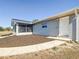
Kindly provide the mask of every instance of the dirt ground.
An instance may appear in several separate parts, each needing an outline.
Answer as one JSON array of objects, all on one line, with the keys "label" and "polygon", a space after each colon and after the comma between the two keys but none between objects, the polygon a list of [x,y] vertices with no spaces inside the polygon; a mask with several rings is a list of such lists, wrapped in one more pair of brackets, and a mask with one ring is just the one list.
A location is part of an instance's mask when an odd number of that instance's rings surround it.
[{"label": "dirt ground", "polygon": [[73,43],[69,42],[71,43],[66,43],[62,45],[48,49],[39,51],[37,52],[29,53],[25,54],[27,53],[19,55],[8,56],[0,57],[0,59],[79,59],[79,43]]},{"label": "dirt ground", "polygon": [[[49,49],[43,50],[37,52],[27,53],[19,55],[5,56],[0,57],[0,59],[79,59],[79,42],[67,41],[67,42],[59,46],[54,47]],[[51,41],[51,39],[48,39],[43,36],[33,35],[25,36],[27,35],[23,36],[13,36],[2,39],[0,39],[0,47],[11,47],[18,46],[31,45],[45,42]]]},{"label": "dirt ground", "polygon": [[52,41],[52,39],[45,38],[44,36],[34,35],[24,35],[22,36],[13,36],[5,38],[0,39],[0,47],[11,47],[24,46],[30,45],[37,44],[45,42]]}]

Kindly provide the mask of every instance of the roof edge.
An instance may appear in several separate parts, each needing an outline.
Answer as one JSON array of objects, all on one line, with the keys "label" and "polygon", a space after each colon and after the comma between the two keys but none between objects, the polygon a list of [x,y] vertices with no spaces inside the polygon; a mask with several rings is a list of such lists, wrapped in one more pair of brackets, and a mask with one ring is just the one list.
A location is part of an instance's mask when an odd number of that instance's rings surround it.
[{"label": "roof edge", "polygon": [[[68,13],[73,12],[72,14],[74,13],[75,14],[75,10],[78,10],[79,8],[77,7],[59,13],[54,15],[54,16],[51,16],[37,22],[33,24],[35,24],[40,22],[46,21],[50,19],[55,19],[58,18],[58,16],[62,15],[61,16],[65,16],[63,14],[68,14]],[[73,11],[74,11],[74,12]]]}]

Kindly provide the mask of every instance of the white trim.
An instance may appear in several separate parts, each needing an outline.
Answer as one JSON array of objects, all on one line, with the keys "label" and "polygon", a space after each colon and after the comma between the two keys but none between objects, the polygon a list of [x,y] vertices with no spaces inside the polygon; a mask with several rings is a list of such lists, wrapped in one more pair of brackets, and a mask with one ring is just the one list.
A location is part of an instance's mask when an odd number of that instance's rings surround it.
[{"label": "white trim", "polygon": [[16,25],[16,34],[20,33],[17,31],[19,30],[18,23]]},{"label": "white trim", "polygon": [[79,41],[79,16],[77,10],[78,9],[75,9],[76,21],[76,41]]},{"label": "white trim", "polygon": [[15,35],[32,35],[32,32],[25,32],[23,33],[18,33]]}]

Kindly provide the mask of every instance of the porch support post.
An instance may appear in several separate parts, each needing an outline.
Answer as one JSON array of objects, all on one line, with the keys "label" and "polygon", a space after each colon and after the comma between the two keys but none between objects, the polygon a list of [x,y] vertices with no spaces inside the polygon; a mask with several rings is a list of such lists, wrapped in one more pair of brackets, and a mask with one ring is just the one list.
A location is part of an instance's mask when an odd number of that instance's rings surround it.
[{"label": "porch support post", "polygon": [[79,18],[78,14],[77,9],[75,9],[75,13],[76,21],[76,41],[79,41]]},{"label": "porch support post", "polygon": [[18,35],[19,31],[19,27],[17,23],[16,25],[16,35]]}]

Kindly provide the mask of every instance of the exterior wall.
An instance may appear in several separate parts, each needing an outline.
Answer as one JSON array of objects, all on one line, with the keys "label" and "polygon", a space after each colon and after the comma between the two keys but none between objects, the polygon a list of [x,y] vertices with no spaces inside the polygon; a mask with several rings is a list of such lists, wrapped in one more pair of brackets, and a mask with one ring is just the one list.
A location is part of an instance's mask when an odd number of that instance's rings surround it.
[{"label": "exterior wall", "polygon": [[76,40],[79,41],[79,15],[78,13],[76,20],[77,18],[76,23]]},{"label": "exterior wall", "polygon": [[49,21],[48,24],[48,30],[49,36],[58,36],[59,34],[59,20],[57,19],[58,20]]},{"label": "exterior wall", "polygon": [[[77,18],[78,18],[78,20],[76,21],[76,18],[75,15],[70,15],[70,16],[62,17],[62,18],[59,18],[59,21],[58,20],[51,20],[51,21],[47,21],[47,28],[44,29],[44,28],[42,28],[42,23],[36,24],[33,26],[33,34],[40,34],[40,35],[49,35],[49,36],[61,36],[61,37],[66,37],[72,39],[72,40],[76,40],[76,37],[77,37],[77,40],[79,40],[79,14]],[[76,32],[76,29],[77,29],[77,32]],[[77,36],[76,36],[77,33]],[[76,28],[77,27],[77,28]]]},{"label": "exterior wall", "polygon": [[59,36],[64,37],[71,38],[69,39],[76,40],[76,19],[75,15],[70,15],[72,16],[68,16],[61,18],[60,17],[59,24],[60,22],[59,27]]},{"label": "exterior wall", "polygon": [[67,17],[63,17],[59,19],[59,36],[64,37],[69,37],[69,16],[65,16]]},{"label": "exterior wall", "polygon": [[[44,22],[36,24],[33,26],[33,34],[46,35],[54,36],[58,36],[59,32],[59,21],[57,20],[52,20],[50,21]],[[46,23],[47,27],[48,28],[42,28],[43,25],[41,24]]]},{"label": "exterior wall", "polygon": [[12,29],[14,36],[16,33],[16,25],[13,25]]},{"label": "exterior wall", "polygon": [[42,23],[37,23],[39,24],[34,24],[33,27],[33,34],[45,35],[48,35],[48,28],[42,28]]},{"label": "exterior wall", "polygon": [[75,15],[71,15],[73,16],[70,16],[69,21],[69,38],[73,39],[71,40],[76,40],[76,19]]}]

